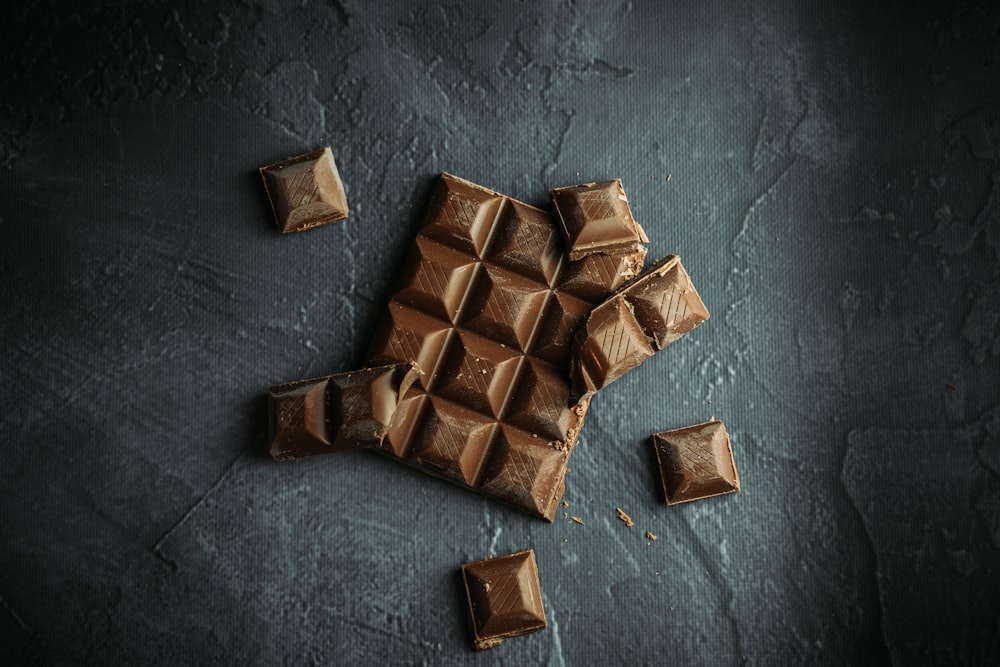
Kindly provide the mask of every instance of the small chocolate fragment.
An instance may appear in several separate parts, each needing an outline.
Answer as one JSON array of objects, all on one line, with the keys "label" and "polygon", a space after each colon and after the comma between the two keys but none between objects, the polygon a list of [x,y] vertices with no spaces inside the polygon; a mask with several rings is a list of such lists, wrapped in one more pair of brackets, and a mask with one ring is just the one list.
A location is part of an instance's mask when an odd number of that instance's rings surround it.
[{"label": "small chocolate fragment", "polygon": [[395,424],[396,410],[400,398],[421,374],[416,364],[395,364],[289,383],[272,387],[269,392],[270,453],[273,458],[283,460],[360,447],[379,447],[387,431]]},{"label": "small chocolate fragment", "polygon": [[740,486],[729,437],[722,421],[714,420],[705,423],[664,432],[653,434],[651,438],[659,464],[666,504],[671,505],[738,491]]},{"label": "small chocolate fragment", "polygon": [[345,192],[330,147],[320,149],[259,168],[280,232],[284,233],[303,230],[349,217]]},{"label": "small chocolate fragment", "polygon": [[708,318],[709,314],[677,257],[672,255],[659,261],[622,289],[593,309],[575,338],[572,362],[573,392],[578,396],[596,392],[678,339]]},{"label": "small chocolate fragment", "polygon": [[578,260],[595,253],[626,253],[638,251],[648,239],[639,224],[634,220],[620,179],[552,189],[552,198],[559,216],[570,260]]},{"label": "small chocolate fragment", "polygon": [[541,595],[537,568],[533,550],[529,549],[509,555],[466,564],[461,567],[466,590],[475,646],[479,650],[495,647],[507,639],[544,629],[547,625]]}]

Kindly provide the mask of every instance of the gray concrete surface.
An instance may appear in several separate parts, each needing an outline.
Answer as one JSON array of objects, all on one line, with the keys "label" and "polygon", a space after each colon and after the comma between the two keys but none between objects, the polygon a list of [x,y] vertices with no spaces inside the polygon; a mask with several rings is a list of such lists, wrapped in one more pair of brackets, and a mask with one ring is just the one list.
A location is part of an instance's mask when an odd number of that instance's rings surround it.
[{"label": "gray concrete surface", "polygon": [[[1000,261],[1000,17],[983,3],[639,2],[373,3],[293,2],[25,4],[6,19],[0,86],[0,480],[0,662],[13,665],[348,664],[996,664],[1000,653]],[[551,187],[620,176],[651,242],[651,257],[679,253],[714,317],[702,327],[597,396],[570,465],[566,513],[549,525],[379,457],[357,453],[279,464],[264,457],[268,385],[358,366],[436,175],[445,170],[544,207]],[[530,547],[536,551],[550,628],[483,654],[473,653],[456,573],[461,563]],[[685,506],[662,506],[646,436],[715,415],[729,425],[744,491]],[[352,207],[350,220],[290,237],[274,231],[255,168],[327,143],[333,147]],[[616,506],[632,515],[633,529],[616,519]]]}]

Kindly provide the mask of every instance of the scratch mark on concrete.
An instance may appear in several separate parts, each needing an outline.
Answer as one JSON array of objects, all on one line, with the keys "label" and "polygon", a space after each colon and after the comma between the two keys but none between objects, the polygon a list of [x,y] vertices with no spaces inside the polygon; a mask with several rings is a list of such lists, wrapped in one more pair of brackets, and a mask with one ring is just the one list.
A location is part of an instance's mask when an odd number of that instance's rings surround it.
[{"label": "scratch mark on concrete", "polygon": [[198,501],[191,506],[177,522],[162,535],[152,548],[153,554],[173,572],[178,572],[178,564],[174,561],[163,554],[160,549],[164,542],[201,507],[208,497],[212,495],[222,484],[243,457],[245,450],[239,454],[212,485],[205,492]]},{"label": "scratch mark on concrete", "polygon": [[742,220],[740,230],[733,239],[731,246],[733,254],[739,256],[739,254],[736,249],[738,242],[742,240],[748,231],[750,219],[754,216],[758,208],[769,198],[775,193],[778,187],[787,175],[796,161],[794,156],[764,190],[749,205],[746,210]]},{"label": "scratch mark on concrete", "polygon": [[548,665],[551,667],[565,667],[566,663],[563,652],[558,620],[556,613],[547,596],[543,593],[542,595],[543,603],[546,609],[546,613],[548,624],[551,629],[552,641],[552,653],[549,658]]},{"label": "scratch mark on concrete", "polygon": [[24,631],[34,639],[38,639],[37,633],[30,627],[10,604],[6,601],[2,595],[0,595],[0,604],[10,615]]}]

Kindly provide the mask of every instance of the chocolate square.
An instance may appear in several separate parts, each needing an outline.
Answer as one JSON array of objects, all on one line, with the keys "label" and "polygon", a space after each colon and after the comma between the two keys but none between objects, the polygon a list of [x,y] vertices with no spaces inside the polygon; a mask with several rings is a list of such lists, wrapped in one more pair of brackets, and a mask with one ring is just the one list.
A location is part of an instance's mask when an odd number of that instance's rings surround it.
[{"label": "chocolate square", "polygon": [[303,230],[348,218],[348,207],[344,190],[330,147],[321,149],[268,165],[259,169],[280,231],[284,233]]},{"label": "chocolate square", "polygon": [[570,260],[578,260],[594,253],[625,253],[637,251],[648,240],[644,232],[633,217],[620,179],[553,189],[552,196],[563,230]]},{"label": "chocolate square", "polygon": [[501,557],[488,559],[463,565],[462,572],[466,589],[475,647],[479,650],[495,647],[508,638],[523,635],[543,629],[547,626],[541,594],[536,563],[533,550],[528,550]]},{"label": "chocolate square", "polygon": [[738,491],[740,486],[729,437],[722,421],[714,420],[705,423],[655,434],[651,436],[659,465],[666,503],[671,505]]}]

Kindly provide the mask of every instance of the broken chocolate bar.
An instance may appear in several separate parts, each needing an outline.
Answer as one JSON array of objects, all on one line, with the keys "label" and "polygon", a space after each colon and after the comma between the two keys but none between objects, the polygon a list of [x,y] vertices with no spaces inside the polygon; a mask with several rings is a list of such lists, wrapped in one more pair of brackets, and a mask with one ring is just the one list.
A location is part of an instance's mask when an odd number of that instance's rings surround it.
[{"label": "broken chocolate bar", "polygon": [[301,231],[330,222],[346,219],[348,215],[348,208],[344,189],[330,147],[321,149],[259,168],[280,232]]},{"label": "broken chocolate bar", "polygon": [[660,470],[666,504],[671,505],[738,491],[740,486],[729,437],[722,421],[714,420],[705,423],[651,435]]},{"label": "broken chocolate bar", "polygon": [[582,396],[595,392],[637,366],[655,353],[678,339],[708,318],[709,314],[677,256],[668,256],[655,264],[618,292],[594,308],[576,336],[572,361],[573,396]]},{"label": "broken chocolate bar", "polygon": [[279,385],[271,388],[269,393],[270,453],[274,459],[292,459],[350,448],[380,445],[385,434],[392,425],[399,399],[420,375],[418,366],[406,363],[382,366]]},{"label": "broken chocolate bar", "polygon": [[648,239],[639,224],[634,220],[620,179],[553,189],[552,196],[565,238],[570,260],[577,260],[594,253],[628,253],[637,251]]},{"label": "broken chocolate bar", "polygon": [[426,373],[401,400],[399,424],[388,432],[383,451],[423,470],[551,520],[563,493],[566,464],[590,400],[571,399],[568,365],[571,336],[595,304],[636,273],[646,249],[619,255],[594,254],[576,262],[568,260],[557,226],[546,212],[445,173],[433,194],[428,217],[403,268],[401,282],[375,335],[370,364],[416,361]]},{"label": "broken chocolate bar", "polygon": [[463,565],[462,569],[474,639],[474,644],[477,650],[495,647],[507,639],[544,629],[547,625],[533,550],[529,549],[522,552]]}]

